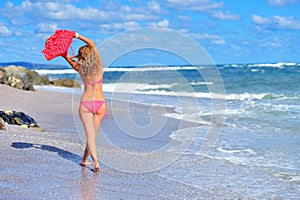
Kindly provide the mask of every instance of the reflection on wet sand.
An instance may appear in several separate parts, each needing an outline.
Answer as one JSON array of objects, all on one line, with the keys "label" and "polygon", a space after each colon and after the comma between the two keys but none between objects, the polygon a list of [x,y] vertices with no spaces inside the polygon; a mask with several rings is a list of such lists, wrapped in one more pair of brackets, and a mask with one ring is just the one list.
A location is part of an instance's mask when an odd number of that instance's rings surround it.
[{"label": "reflection on wet sand", "polygon": [[81,199],[88,200],[92,200],[96,199],[96,190],[99,180],[99,173],[91,173],[91,171],[90,169],[86,167],[82,167],[81,172],[80,189]]}]

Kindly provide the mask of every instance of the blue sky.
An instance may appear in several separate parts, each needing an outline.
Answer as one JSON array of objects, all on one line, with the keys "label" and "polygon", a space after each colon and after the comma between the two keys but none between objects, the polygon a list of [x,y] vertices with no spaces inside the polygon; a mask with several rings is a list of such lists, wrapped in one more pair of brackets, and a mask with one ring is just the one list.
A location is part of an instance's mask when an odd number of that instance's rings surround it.
[{"label": "blue sky", "polygon": [[[237,63],[300,62],[300,0],[253,0],[249,1],[233,0],[225,0],[221,1],[213,0],[119,0],[110,1],[98,0],[23,0],[7,1],[0,1],[0,62],[23,61],[35,63],[46,63],[65,64],[64,60],[58,58],[47,62],[41,53],[46,38],[53,34],[55,30],[60,29],[74,30],[90,38],[99,43],[117,34],[124,32],[146,27],[167,28],[180,33],[196,41],[205,49],[216,64]],[[130,59],[123,59],[121,65],[133,65],[142,60],[131,55]],[[73,43],[75,47],[81,44],[77,41]],[[169,64],[179,64],[169,60]]]}]

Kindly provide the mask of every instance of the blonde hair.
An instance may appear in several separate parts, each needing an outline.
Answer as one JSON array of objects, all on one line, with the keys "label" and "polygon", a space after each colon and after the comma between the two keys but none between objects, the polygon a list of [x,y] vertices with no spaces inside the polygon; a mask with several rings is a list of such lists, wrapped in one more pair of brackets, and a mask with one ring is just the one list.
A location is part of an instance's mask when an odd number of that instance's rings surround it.
[{"label": "blonde hair", "polygon": [[78,55],[76,56],[75,57],[79,60],[77,61],[81,62],[87,58],[89,54],[93,49],[93,48],[88,45],[83,45],[85,46],[81,46],[78,51]]},{"label": "blonde hair", "polygon": [[100,60],[98,56],[97,57],[96,49],[95,49],[88,45],[84,45],[86,46],[81,46],[78,51],[78,55],[76,56],[74,56],[78,59],[77,63],[80,67],[79,70],[78,70],[84,80],[85,79],[90,78],[97,73],[97,70],[99,63]]}]

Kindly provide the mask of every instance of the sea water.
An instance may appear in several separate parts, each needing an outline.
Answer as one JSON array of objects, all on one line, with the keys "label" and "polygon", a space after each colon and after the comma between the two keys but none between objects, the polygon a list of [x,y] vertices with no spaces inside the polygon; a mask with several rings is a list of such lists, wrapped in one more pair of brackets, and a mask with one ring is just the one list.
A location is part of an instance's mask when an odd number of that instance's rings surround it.
[{"label": "sea water", "polygon": [[[298,192],[300,183],[300,63],[268,63],[266,64],[232,64],[212,66],[167,66],[119,67],[105,67],[103,88],[108,98],[118,98],[130,102],[137,102],[152,105],[159,105],[173,108],[174,112],[165,114],[166,116],[195,123],[199,125],[189,128],[180,129],[170,134],[170,138],[181,143],[193,141],[188,149],[180,150],[180,146],[170,151],[184,153],[186,161],[181,165],[183,173],[177,173],[171,166],[169,171],[165,171],[162,176],[200,187],[201,181],[197,182],[204,175],[196,170],[190,170],[197,161],[199,165],[203,164],[203,156],[200,152],[206,132],[212,124],[212,118],[213,112],[212,99],[221,99],[225,102],[224,113],[224,121],[216,126],[221,126],[220,132],[210,152],[204,158],[214,160],[239,167],[244,166],[251,170],[266,174],[279,182],[290,183]],[[207,67],[215,67],[219,73],[224,89],[224,94],[217,94],[210,89],[216,82],[198,73]],[[38,72],[43,75],[47,75],[53,79],[63,77],[80,80],[79,75],[69,69],[39,69]],[[261,189],[268,183],[264,182],[260,184]],[[195,160],[191,163],[187,160]]]}]

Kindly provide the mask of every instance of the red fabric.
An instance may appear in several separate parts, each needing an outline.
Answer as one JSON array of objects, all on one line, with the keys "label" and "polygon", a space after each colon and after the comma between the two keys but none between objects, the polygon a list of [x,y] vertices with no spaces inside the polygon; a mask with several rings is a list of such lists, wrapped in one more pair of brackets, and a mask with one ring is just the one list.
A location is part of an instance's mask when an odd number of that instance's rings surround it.
[{"label": "red fabric", "polygon": [[50,60],[59,56],[63,56],[66,55],[74,37],[75,37],[75,31],[63,30],[58,30],[46,40],[45,45],[45,46],[42,52],[47,60]]}]

